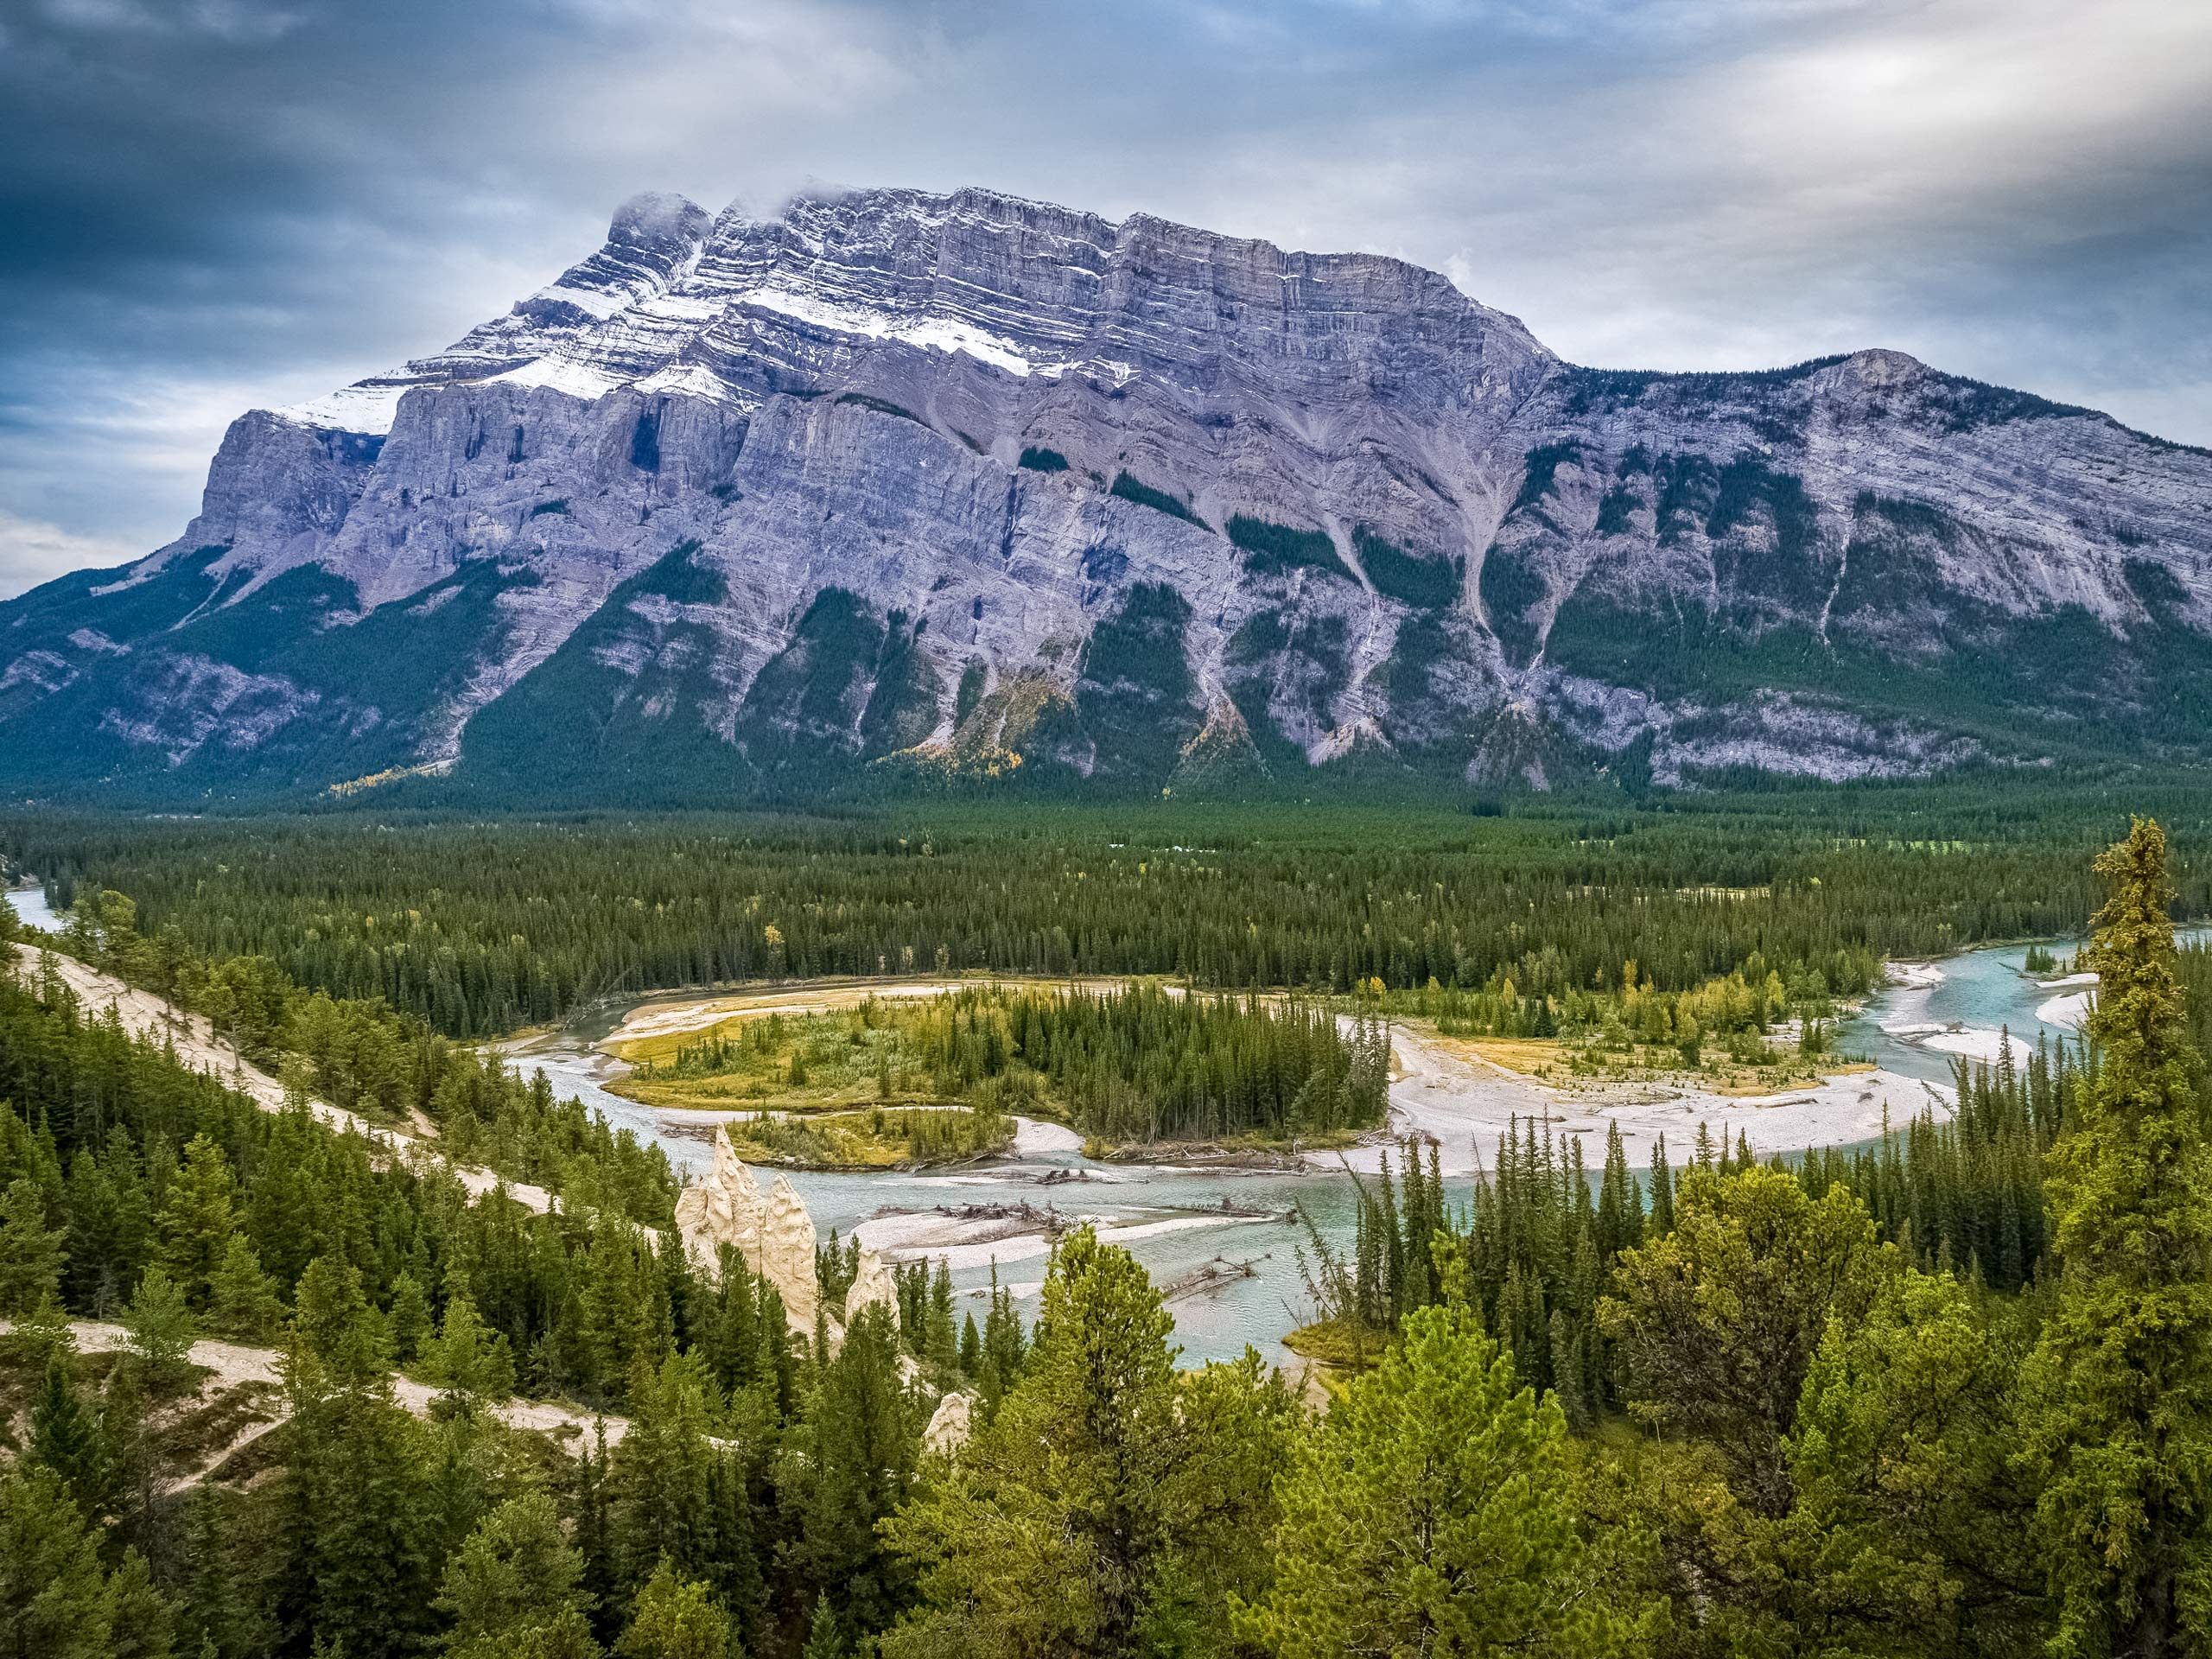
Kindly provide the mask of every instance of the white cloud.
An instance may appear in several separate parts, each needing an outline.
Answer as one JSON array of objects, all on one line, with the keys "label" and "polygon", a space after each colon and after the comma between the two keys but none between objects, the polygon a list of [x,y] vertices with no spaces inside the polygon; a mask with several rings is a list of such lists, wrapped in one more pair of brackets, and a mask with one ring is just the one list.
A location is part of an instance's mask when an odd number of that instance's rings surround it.
[{"label": "white cloud", "polygon": [[0,601],[10,598],[73,569],[113,566],[127,561],[143,550],[118,539],[74,534],[58,526],[0,509]]}]

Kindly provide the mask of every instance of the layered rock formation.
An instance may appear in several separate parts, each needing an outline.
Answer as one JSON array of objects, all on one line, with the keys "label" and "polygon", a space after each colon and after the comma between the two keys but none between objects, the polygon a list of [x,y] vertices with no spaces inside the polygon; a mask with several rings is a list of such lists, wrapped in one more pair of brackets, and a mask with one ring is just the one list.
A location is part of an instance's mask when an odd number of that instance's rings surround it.
[{"label": "layered rock formation", "polygon": [[1375,255],[1308,255],[1136,216],[1119,222],[995,194],[879,191],[809,194],[766,217],[645,196],[618,211],[602,250],[451,347],[307,406],[242,416],[213,461],[202,512],[180,540],[130,568],[69,576],[0,607],[0,785],[18,792],[270,796],[428,769],[482,797],[729,797],[801,791],[869,766],[1057,777],[1130,790],[1329,766],[1355,753],[1455,776],[1545,782],[1566,769],[1673,783],[1738,768],[1848,777],[2120,752],[2196,760],[2212,745],[2212,456],[1878,350],[1764,373],[1665,375],[1580,369],[1433,273]]}]

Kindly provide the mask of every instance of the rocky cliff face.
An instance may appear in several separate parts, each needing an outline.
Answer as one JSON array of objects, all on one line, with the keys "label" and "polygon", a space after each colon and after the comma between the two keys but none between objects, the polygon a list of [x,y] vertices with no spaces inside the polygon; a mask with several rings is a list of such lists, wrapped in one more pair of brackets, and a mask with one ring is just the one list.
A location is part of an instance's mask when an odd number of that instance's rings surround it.
[{"label": "rocky cliff face", "polygon": [[1577,368],[1435,274],[1377,256],[1297,254],[1136,216],[1122,223],[974,190],[814,195],[766,219],[652,195],[623,207],[601,251],[450,348],[304,407],[242,416],[213,461],[202,512],[178,541],[132,567],[70,576],[0,607],[0,787],[176,797],[304,792],[422,769],[507,796],[731,797],[807,787],[865,769],[1055,776],[1129,789],[1297,773],[1353,755],[1470,779],[1545,781],[1602,769],[1666,784],[1737,767],[1848,778],[2125,752],[2200,759],[2212,744],[2212,456],[1878,351],[1764,373],[1673,376]]}]

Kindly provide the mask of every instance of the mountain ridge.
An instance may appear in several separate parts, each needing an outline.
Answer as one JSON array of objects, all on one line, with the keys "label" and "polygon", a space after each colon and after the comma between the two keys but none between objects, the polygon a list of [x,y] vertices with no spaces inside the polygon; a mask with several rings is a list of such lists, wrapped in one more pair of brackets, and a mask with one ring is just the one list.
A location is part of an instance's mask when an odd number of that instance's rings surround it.
[{"label": "mountain ridge", "polygon": [[1130,790],[1298,775],[1362,751],[1425,775],[1544,785],[1600,772],[1672,785],[1740,768],[1832,778],[1917,776],[1967,764],[2061,764],[2105,751],[2163,763],[2203,759],[2212,621],[2212,454],[2132,431],[2104,415],[1943,374],[1901,353],[1870,349],[1771,371],[1672,374],[1576,366],[1437,274],[1378,254],[1305,254],[1136,214],[1120,221],[974,189],[823,193],[766,219],[648,194],[618,208],[602,248],[447,349],[301,407],[242,415],[213,461],[203,509],[179,540],[118,572],[75,574],[0,607],[0,786],[34,795],[121,788],[159,798],[297,797],[367,776],[431,769],[505,792],[594,795],[676,775],[703,798],[741,797],[887,767],[916,775],[1057,776]]}]

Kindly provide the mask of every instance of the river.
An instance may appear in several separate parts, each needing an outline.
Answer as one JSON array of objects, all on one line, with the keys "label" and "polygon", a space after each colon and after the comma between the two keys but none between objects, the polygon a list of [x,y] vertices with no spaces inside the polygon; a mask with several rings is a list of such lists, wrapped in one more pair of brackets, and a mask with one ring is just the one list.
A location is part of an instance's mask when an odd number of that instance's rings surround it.
[{"label": "river", "polygon": [[[791,1173],[822,1234],[862,1235],[893,1255],[945,1255],[966,1306],[979,1308],[995,1262],[1000,1279],[1033,1307],[1049,1247],[1042,1236],[962,1243],[976,1229],[941,1212],[969,1205],[1030,1205],[1110,1227],[1166,1287],[1211,1263],[1250,1264],[1251,1273],[1170,1300],[1185,1363],[1234,1357],[1250,1344],[1271,1363],[1293,1363],[1279,1338],[1309,1315],[1298,1255],[1307,1229],[1283,1217],[1302,1210],[1335,1247],[1348,1247],[1355,1205],[1349,1176],[1323,1166],[1303,1173],[1097,1164],[1082,1156],[1071,1133],[1049,1124],[1026,1125],[1012,1155],[981,1166],[951,1170],[855,1174]],[[1903,964],[1900,982],[1877,995],[1841,1028],[1842,1046],[1878,1063],[1877,1086],[1900,1122],[1948,1085],[1954,1053],[1993,1053],[1998,1032],[2008,1027],[2017,1046],[2074,1038],[2084,1002],[2080,985],[2041,986],[2023,973],[2025,944],[1972,951],[1931,964]],[[696,1176],[711,1163],[711,1124],[672,1122],[606,1090],[602,1084],[622,1068],[594,1048],[629,1010],[607,1011],[515,1054],[518,1065],[544,1071],[558,1094],[577,1094],[617,1123],[662,1145],[679,1167]],[[1468,1136],[1446,1158],[1446,1197],[1462,1202],[1472,1188]],[[1394,1085],[1394,1116],[1435,1130],[1434,1117],[1408,1095],[1419,1078],[1409,1074]],[[1674,1160],[1685,1156],[1698,1120],[1668,1128]],[[1758,1116],[1735,1102],[1713,1117]],[[1494,1157],[1495,1135],[1474,1147],[1486,1162]],[[1592,1162],[1602,1156],[1602,1146],[1585,1141]],[[1859,1137],[1845,1129],[1828,1138],[1847,1141]]]},{"label": "river", "polygon": [[49,905],[43,887],[35,886],[7,889],[0,894],[14,910],[19,920],[28,925],[48,931],[59,931],[64,924]]},{"label": "river", "polygon": [[[1033,1308],[1048,1247],[1043,1235],[963,1243],[978,1230],[942,1211],[1025,1205],[1096,1220],[1139,1256],[1158,1283],[1169,1286],[1211,1264],[1249,1265],[1251,1271],[1170,1301],[1186,1362],[1235,1357],[1249,1344],[1277,1365],[1293,1362],[1279,1337],[1309,1315],[1298,1251],[1308,1241],[1300,1211],[1333,1246],[1348,1249],[1355,1205],[1350,1176],[1325,1160],[1304,1173],[1098,1164],[1082,1156],[1074,1134],[1053,1125],[1026,1122],[1011,1156],[957,1170],[850,1174],[791,1173],[821,1233],[862,1234],[892,1255],[945,1255],[968,1306],[979,1308],[993,1270]],[[1899,1122],[1947,1092],[1955,1057],[1991,1058],[2005,1029],[2020,1052],[2077,1036],[2088,988],[2056,974],[2040,983],[2024,974],[2026,944],[1974,950],[1931,963],[1897,965],[1897,983],[1877,995],[1840,1029],[1842,1048],[1874,1060],[1879,1071],[1856,1088],[1858,1119],[1815,1118],[1806,1098],[1754,1109],[1738,1101],[1611,1109],[1642,1169],[1654,1126],[1665,1129],[1675,1161],[1686,1155],[1699,1121],[1751,1122],[1762,1150],[1799,1149],[1808,1140],[1857,1141],[1866,1132],[1866,1112],[1886,1103]],[[651,998],[620,1009],[602,1009],[516,1052],[514,1060],[666,1150],[679,1168],[696,1177],[711,1163],[711,1125],[677,1122],[608,1092],[602,1084],[622,1068],[594,1046],[638,1006],[675,1008],[696,996]],[[1393,1121],[1436,1135],[1442,1143],[1448,1199],[1465,1201],[1475,1161],[1494,1162],[1500,1109],[1492,1098],[1487,1130],[1464,1116],[1485,1091],[1527,1110],[1528,1090],[1465,1068],[1449,1089],[1435,1081],[1440,1054],[1400,1033],[1401,1075],[1393,1082]],[[1553,1107],[1563,1125],[1584,1131],[1590,1160],[1600,1158],[1605,1117],[1580,1103]],[[50,930],[60,925],[39,887],[4,894],[23,922]],[[1351,1160],[1374,1168],[1370,1148]],[[2212,929],[2196,928],[2184,938],[2212,938]]]},{"label": "river", "polygon": [[[2047,944],[2062,968],[2031,979],[2025,975],[2024,960],[2030,946],[2024,944],[1976,950],[1928,964],[1897,964],[1892,971],[1906,981],[1871,1000],[1863,1013],[1840,1027],[1840,1046],[1848,1052],[1864,1054],[1885,1071],[1947,1084],[1954,1058],[1993,1058],[2004,1033],[2023,1058],[2041,1040],[2055,1043],[2076,1039],[2094,988],[2094,976],[2065,972],[2078,942]],[[2212,925],[2180,928],[2176,934],[2180,944],[2201,944],[2212,938]]]}]

